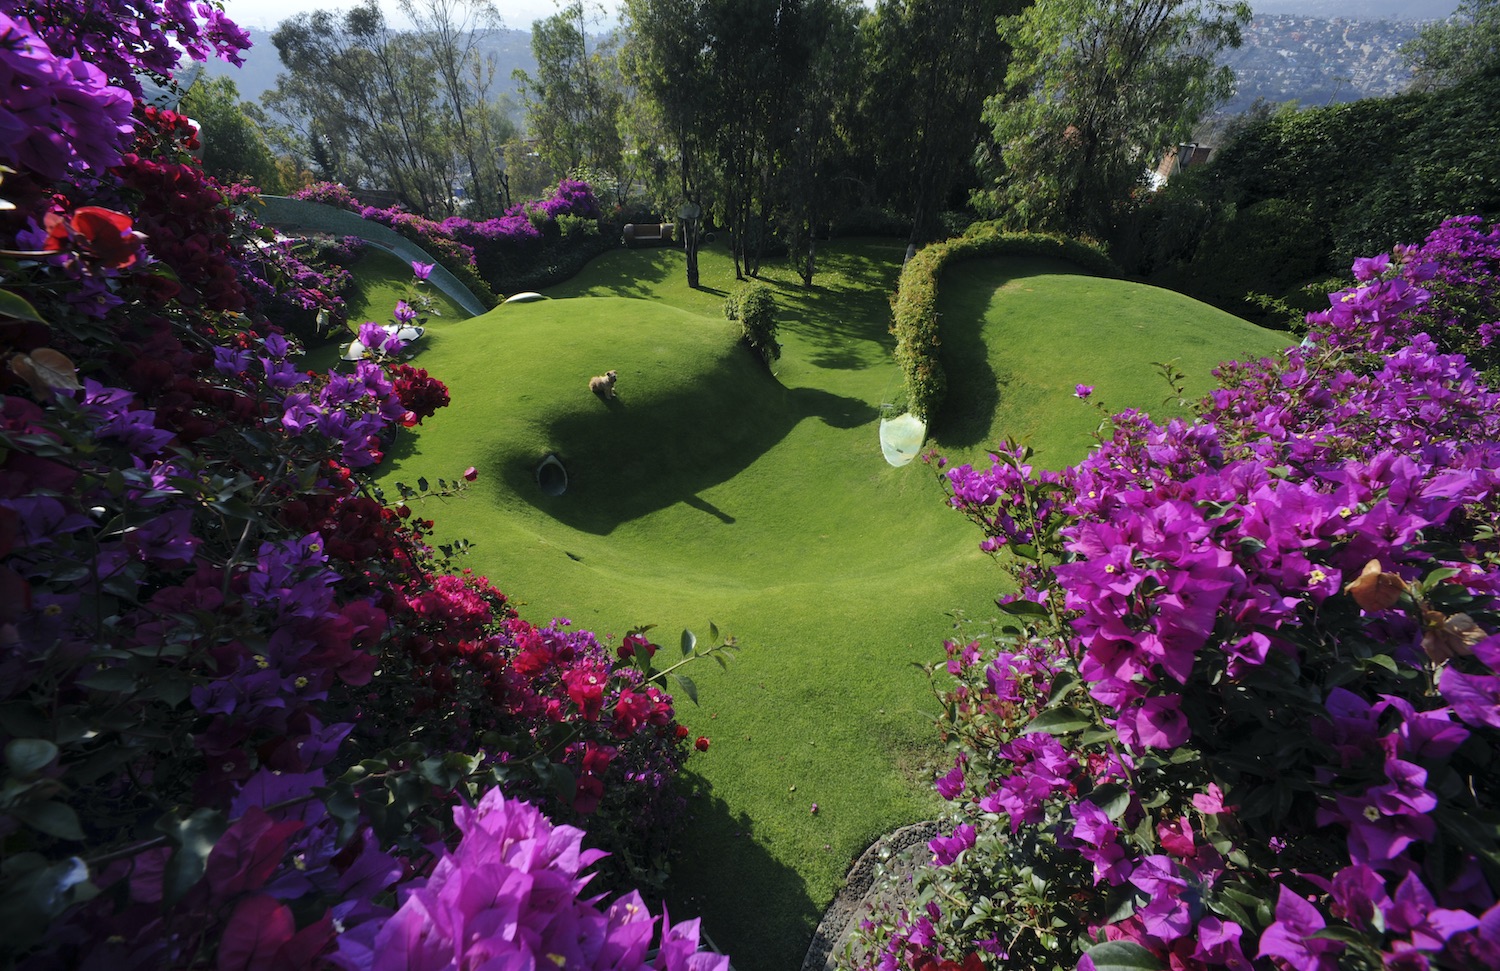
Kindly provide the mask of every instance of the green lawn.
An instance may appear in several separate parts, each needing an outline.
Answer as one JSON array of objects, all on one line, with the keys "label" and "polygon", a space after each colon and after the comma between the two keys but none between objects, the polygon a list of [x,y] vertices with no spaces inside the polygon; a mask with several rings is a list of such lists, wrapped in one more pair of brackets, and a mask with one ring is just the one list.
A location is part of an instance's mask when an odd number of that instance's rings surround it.
[{"label": "green lawn", "polygon": [[[987,617],[1001,574],[977,548],[978,534],[946,506],[929,466],[889,467],[879,453],[878,408],[901,390],[887,325],[903,244],[881,240],[830,245],[812,291],[778,266],[762,275],[775,288],[784,354],[770,375],[739,345],[720,308],[734,280],[721,244],[703,252],[703,290],[686,288],[680,251],[613,251],[539,303],[503,306],[477,319],[433,321],[417,363],[448,382],[454,403],[392,449],[385,482],[454,476],[471,463],[481,475],[464,497],[425,505],[444,537],[474,541],[469,563],[517,599],[529,620],[564,617],[603,636],[651,622],[668,644],[684,626],[704,635],[711,619],[745,646],[726,674],[711,664],[694,669],[702,706],[679,696],[679,718],[713,747],[690,762],[700,793],[674,876],[673,915],[703,917],[707,931],[743,971],[783,971],[799,966],[813,928],[853,859],[879,834],[936,810],[929,779],[941,755],[931,726],[935,706],[918,665],[939,659],[957,613]],[[1099,415],[1072,397],[1073,383],[1095,383],[1111,407],[1156,405],[1165,386],[1134,363],[1197,343],[1203,364],[1247,348],[1267,352],[1283,341],[1174,294],[1012,261],[959,265],[943,281],[943,309],[955,386],[978,394],[994,374],[989,418],[960,408],[937,444],[957,460],[982,459],[986,443],[1010,430],[1028,434],[1053,466],[1080,457]],[[567,495],[544,497],[531,479],[535,463],[551,451],[570,469]],[[587,391],[589,376],[618,370],[618,402],[606,405]]]}]

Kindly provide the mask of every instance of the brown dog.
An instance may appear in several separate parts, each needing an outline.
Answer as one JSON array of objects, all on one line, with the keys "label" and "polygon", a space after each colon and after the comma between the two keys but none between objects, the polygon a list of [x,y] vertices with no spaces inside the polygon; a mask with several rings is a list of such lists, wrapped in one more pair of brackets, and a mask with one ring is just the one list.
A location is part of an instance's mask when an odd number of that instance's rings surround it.
[{"label": "brown dog", "polygon": [[589,382],[589,390],[603,399],[610,400],[616,397],[614,387],[617,380],[617,371],[609,370],[604,375],[592,377]]}]

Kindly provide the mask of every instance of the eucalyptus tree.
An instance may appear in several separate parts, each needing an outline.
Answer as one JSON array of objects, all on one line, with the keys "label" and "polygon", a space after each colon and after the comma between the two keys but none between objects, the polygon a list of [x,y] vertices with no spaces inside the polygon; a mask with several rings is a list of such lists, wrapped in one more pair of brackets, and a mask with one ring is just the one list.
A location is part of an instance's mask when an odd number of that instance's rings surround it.
[{"label": "eucalyptus tree", "polygon": [[1216,55],[1227,46],[1239,46],[1241,28],[1251,17],[1249,4],[1222,0],[1048,0],[1001,21],[1001,37],[1013,48],[1004,92],[989,99],[984,110],[1000,152],[995,184],[977,197],[982,205],[1019,227],[1052,229],[1109,238],[1116,208],[1128,201],[1162,151],[1188,138],[1200,116],[1232,92],[1233,73],[1215,63]]},{"label": "eucalyptus tree", "polygon": [[497,209],[500,149],[510,128],[488,96],[495,69],[480,54],[473,31],[483,32],[499,22],[486,0],[404,0],[417,30],[395,31],[387,24],[377,0],[365,0],[343,13],[323,10],[304,12],[282,23],[271,37],[287,70],[264,99],[267,106],[289,120],[301,154],[313,161],[324,176],[356,186],[394,190],[410,207],[430,216],[452,215],[457,209],[456,190],[463,186],[484,212]]},{"label": "eucalyptus tree", "polygon": [[513,126],[496,110],[491,94],[497,70],[494,53],[485,53],[484,42],[503,25],[499,14],[491,0],[400,0],[400,8],[414,24],[416,42],[435,72],[439,87],[440,116],[453,151],[460,156],[468,176],[466,190],[481,214],[499,209],[501,148]]},{"label": "eucalyptus tree", "polygon": [[800,91],[790,92],[781,118],[775,192],[778,232],[788,247],[791,261],[806,286],[811,286],[816,270],[817,236],[847,194],[840,192],[841,162],[848,160],[848,132],[855,119],[862,71],[859,25],[865,11],[859,0],[826,0],[805,6],[802,26],[811,44],[811,57]]},{"label": "eucalyptus tree", "polygon": [[909,243],[913,246],[932,237],[938,227],[938,216],[961,172],[971,171],[975,150],[987,132],[981,116],[985,100],[1002,89],[1009,50],[995,28],[1000,17],[1017,12],[1027,0],[878,0],[863,27],[867,70],[859,136],[867,147],[871,177],[879,182],[881,194],[904,206],[912,215]]},{"label": "eucalyptus tree", "polygon": [[[625,0],[623,11],[628,36],[622,59],[627,78],[642,98],[641,113],[654,121],[656,128],[668,143],[665,147],[668,160],[675,156],[675,168],[683,212],[701,213],[712,183],[710,129],[702,121],[711,115],[715,93],[710,84],[711,72],[705,52],[704,0]],[[696,219],[683,218],[681,228],[687,260],[687,280],[691,287],[699,286],[698,255],[699,233]]]},{"label": "eucalyptus tree", "polygon": [[559,177],[585,168],[597,180],[610,182],[617,202],[622,202],[630,180],[622,133],[622,114],[627,96],[620,72],[616,39],[612,35],[597,41],[590,51],[590,9],[580,0],[572,0],[551,17],[532,23],[531,48],[538,66],[535,78],[520,69],[514,72],[526,114],[526,126],[542,158]]},{"label": "eucalyptus tree", "polygon": [[[813,53],[810,32],[804,29],[806,6],[823,0],[625,0],[624,12],[629,36],[625,52],[628,80],[647,101],[673,143],[685,213],[711,210],[728,231],[737,277],[757,272],[759,256],[755,244],[770,215],[771,190],[778,173],[777,156],[787,131],[779,122],[788,113],[790,100],[800,95]],[[689,218],[686,225],[690,283],[696,284],[696,222]]]}]

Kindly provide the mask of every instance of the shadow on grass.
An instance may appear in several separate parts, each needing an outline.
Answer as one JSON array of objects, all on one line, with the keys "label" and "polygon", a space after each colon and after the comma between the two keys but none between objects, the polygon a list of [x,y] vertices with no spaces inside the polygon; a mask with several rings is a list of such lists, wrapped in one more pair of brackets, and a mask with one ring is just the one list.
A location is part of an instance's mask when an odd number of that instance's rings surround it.
[{"label": "shadow on grass", "polygon": [[[652,249],[626,249],[609,251],[589,262],[586,271],[567,281],[545,288],[546,295],[556,298],[568,297],[603,291],[615,295],[652,299],[673,273],[681,271],[681,264],[673,258],[674,250],[669,247]],[[581,285],[579,280],[588,280],[587,286]]]},{"label": "shadow on grass", "polygon": [[[695,789],[690,799],[689,846],[714,847],[714,852],[680,859],[673,866],[668,906],[674,922],[699,917],[714,946],[730,956],[737,971],[787,971],[799,967],[821,915],[808,894],[802,876],[777,859],[757,841],[752,822],[746,814],[732,812],[724,801],[713,794],[707,782],[690,774]],[[804,933],[788,935],[789,928],[802,928]]]},{"label": "shadow on grass", "polygon": [[866,402],[813,388],[784,389],[763,372],[754,379],[773,384],[761,394],[726,401],[726,388],[744,389],[744,383],[714,379],[724,372],[709,372],[676,395],[626,405],[617,401],[605,413],[595,408],[565,413],[546,422],[544,436],[567,470],[568,488],[562,496],[545,496],[536,483],[536,469],[543,456],[501,452],[488,456],[489,464],[513,492],[568,527],[597,535],[607,535],[620,525],[681,502],[709,513],[726,526],[737,522],[732,510],[720,510],[699,497],[703,492],[738,475],[789,434],[803,420],[816,419],[843,430],[875,421],[878,409]]}]

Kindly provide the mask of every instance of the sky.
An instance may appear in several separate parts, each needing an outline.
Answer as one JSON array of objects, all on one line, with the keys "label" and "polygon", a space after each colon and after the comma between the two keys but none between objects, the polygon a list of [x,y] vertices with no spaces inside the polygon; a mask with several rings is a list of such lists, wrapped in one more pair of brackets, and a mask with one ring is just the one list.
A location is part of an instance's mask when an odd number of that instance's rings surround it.
[{"label": "sky", "polygon": [[[342,10],[355,6],[355,0],[224,0],[224,6],[231,19],[245,27],[273,28],[283,20],[305,11],[318,10]],[[528,30],[534,21],[548,17],[557,12],[559,5],[551,0],[494,0],[506,28]],[[381,0],[381,5],[389,22],[396,27],[407,26],[408,22],[401,14],[396,0]],[[621,0],[602,0],[606,21],[612,24],[617,16]]]}]

